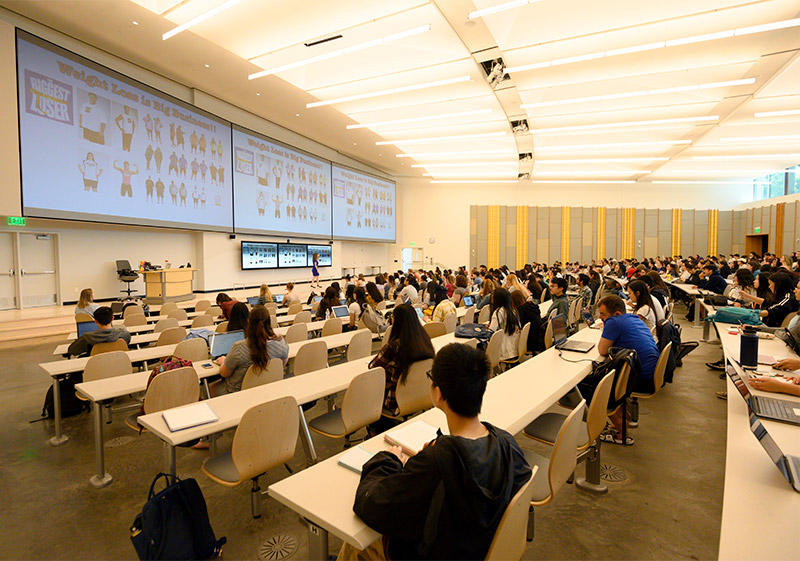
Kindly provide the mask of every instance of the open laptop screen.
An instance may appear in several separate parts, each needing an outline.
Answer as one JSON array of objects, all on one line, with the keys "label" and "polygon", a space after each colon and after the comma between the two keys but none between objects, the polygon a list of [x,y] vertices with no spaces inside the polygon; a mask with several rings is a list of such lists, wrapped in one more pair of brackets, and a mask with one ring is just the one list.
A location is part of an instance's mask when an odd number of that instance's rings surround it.
[{"label": "open laptop screen", "polygon": [[258,305],[259,297],[255,296],[251,297],[247,297],[247,303],[252,307]]},{"label": "open laptop screen", "polygon": [[553,332],[553,339],[554,345],[558,345],[562,343],[566,340],[566,320],[564,314],[558,314],[552,318]]},{"label": "open laptop screen", "polygon": [[463,298],[464,306],[467,307],[473,306],[474,304],[473,298],[470,296],[464,296]]},{"label": "open laptop screen", "polygon": [[791,484],[793,483],[784,460],[784,455],[780,448],[774,440],[768,433],[763,425],[756,415],[750,412],[749,416],[750,422],[750,429],[761,444],[773,462],[778,468],[786,480]]},{"label": "open laptop screen", "polygon": [[280,303],[283,301],[284,295],[282,294],[277,294],[279,295],[275,295],[274,298],[276,303]]},{"label": "open laptop screen", "polygon": [[99,326],[93,321],[88,321],[84,322],[77,322],[77,336],[80,337],[86,333],[98,330]]},{"label": "open laptop screen", "polygon": [[210,355],[215,359],[228,353],[235,342],[245,339],[244,332],[240,330],[237,331],[222,333],[217,333],[212,336],[210,342]]},{"label": "open laptop screen", "polygon": [[332,310],[335,316],[340,318],[349,316],[349,311],[347,307],[348,306],[336,306],[332,308]]}]

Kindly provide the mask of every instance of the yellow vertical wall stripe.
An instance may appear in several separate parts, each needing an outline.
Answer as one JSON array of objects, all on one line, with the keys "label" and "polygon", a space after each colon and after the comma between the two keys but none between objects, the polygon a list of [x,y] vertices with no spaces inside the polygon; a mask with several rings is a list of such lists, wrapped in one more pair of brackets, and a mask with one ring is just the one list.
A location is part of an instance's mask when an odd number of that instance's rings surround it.
[{"label": "yellow vertical wall stripe", "polygon": [[570,259],[569,249],[570,235],[570,207],[564,206],[561,213],[561,263],[567,263]]},{"label": "yellow vertical wall stripe", "polygon": [[719,210],[713,209],[715,210],[709,210],[708,221],[708,255],[716,255],[718,251],[718,242],[719,220]]},{"label": "yellow vertical wall stripe", "polygon": [[681,254],[681,235],[682,213],[681,209],[672,209],[672,255],[675,256]]},{"label": "yellow vertical wall stripe", "polygon": [[499,222],[500,214],[500,207],[497,205],[490,205],[488,208],[488,246],[487,250],[488,256],[488,266],[492,268],[498,268],[500,265],[499,261],[500,245],[499,241],[500,237],[500,226]]},{"label": "yellow vertical wall stripe", "polygon": [[529,217],[529,207],[525,206],[517,206],[516,228],[516,269],[521,270],[528,261]]},{"label": "yellow vertical wall stripe", "polygon": [[597,261],[606,257],[606,207],[598,207],[597,236]]},{"label": "yellow vertical wall stripe", "polygon": [[622,215],[621,258],[628,259],[634,257],[635,220],[635,209],[631,208],[622,208]]}]

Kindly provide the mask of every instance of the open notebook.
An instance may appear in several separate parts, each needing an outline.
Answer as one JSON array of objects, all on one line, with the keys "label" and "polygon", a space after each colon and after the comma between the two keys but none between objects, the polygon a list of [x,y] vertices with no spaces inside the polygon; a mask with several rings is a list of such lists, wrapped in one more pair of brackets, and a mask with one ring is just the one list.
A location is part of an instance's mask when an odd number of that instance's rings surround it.
[{"label": "open notebook", "polygon": [[174,432],[198,426],[215,422],[219,419],[217,416],[206,402],[200,402],[189,406],[172,409],[162,412],[162,416],[170,431]]},{"label": "open notebook", "polygon": [[424,421],[417,421],[388,432],[384,436],[384,440],[390,444],[400,446],[406,454],[413,456],[423,449],[426,444],[437,438],[438,432],[437,428]]}]

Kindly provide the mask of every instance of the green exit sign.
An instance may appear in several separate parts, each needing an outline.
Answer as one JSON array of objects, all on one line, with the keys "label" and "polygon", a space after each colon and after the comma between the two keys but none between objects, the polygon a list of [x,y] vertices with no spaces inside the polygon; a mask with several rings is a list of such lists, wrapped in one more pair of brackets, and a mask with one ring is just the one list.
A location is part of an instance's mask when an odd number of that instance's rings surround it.
[{"label": "green exit sign", "polygon": [[760,227],[755,227],[754,229],[755,233],[760,233],[761,229]]},{"label": "green exit sign", "polygon": [[7,219],[7,226],[18,226],[22,227],[26,226],[26,218],[22,217],[9,216]]}]

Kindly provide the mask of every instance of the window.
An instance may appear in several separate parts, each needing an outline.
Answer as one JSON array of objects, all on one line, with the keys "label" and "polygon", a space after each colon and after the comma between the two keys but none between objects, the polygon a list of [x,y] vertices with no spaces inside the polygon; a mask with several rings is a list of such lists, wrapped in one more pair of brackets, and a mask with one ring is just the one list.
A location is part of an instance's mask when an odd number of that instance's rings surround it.
[{"label": "window", "polygon": [[800,193],[800,165],[789,168],[789,172],[787,180],[786,194],[795,194]]}]

